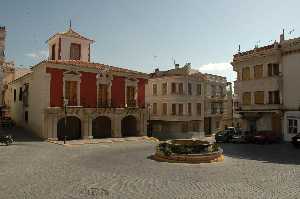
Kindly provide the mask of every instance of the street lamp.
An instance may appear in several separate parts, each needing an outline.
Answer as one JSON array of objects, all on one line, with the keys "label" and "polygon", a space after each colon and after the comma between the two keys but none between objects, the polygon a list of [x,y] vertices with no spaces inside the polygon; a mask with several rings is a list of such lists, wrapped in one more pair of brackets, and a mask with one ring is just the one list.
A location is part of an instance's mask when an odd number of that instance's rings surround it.
[{"label": "street lamp", "polygon": [[147,104],[148,116],[148,127],[147,131],[148,130],[147,134],[150,138],[152,135],[151,120],[151,105],[149,104]]},{"label": "street lamp", "polygon": [[[68,99],[64,98],[63,101],[64,112],[65,118],[64,116],[65,124],[65,131],[67,128],[67,113]],[[66,137],[67,137],[65,134],[64,139],[64,145],[66,142]]]}]

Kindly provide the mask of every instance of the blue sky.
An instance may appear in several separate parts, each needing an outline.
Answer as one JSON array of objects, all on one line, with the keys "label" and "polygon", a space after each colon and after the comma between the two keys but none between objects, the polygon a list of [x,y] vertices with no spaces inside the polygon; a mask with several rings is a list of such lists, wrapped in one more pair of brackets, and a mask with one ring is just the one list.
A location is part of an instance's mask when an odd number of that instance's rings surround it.
[{"label": "blue sky", "polygon": [[156,66],[162,69],[172,68],[172,57],[182,66],[187,62],[192,62],[192,67],[204,72],[215,73],[226,76],[231,80],[235,79],[235,74],[230,72],[231,68],[229,64],[240,43],[242,51],[252,49],[255,44],[264,45],[279,39],[279,35],[284,27],[287,31],[295,29],[293,33],[286,37],[298,37],[300,33],[300,1],[292,0],[279,1],[269,0],[213,0],[209,1],[193,0],[109,0],[105,1],[97,0],[53,0],[49,1],[43,0],[18,0],[1,0],[0,15],[0,25],[6,26],[8,31],[6,55],[8,60],[14,60],[17,65],[30,66],[47,57],[47,46],[45,42],[51,35],[57,32],[66,30],[70,19],[74,30],[97,41],[92,45],[92,61],[148,72],[152,72]]}]

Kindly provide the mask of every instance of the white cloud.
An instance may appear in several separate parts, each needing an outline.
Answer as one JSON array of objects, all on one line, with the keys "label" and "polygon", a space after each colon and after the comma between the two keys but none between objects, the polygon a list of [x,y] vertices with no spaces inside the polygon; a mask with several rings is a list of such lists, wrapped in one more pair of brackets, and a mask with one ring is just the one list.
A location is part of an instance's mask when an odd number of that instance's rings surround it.
[{"label": "white cloud", "polygon": [[24,54],[27,56],[32,58],[36,60],[42,60],[47,58],[48,56],[48,51],[44,50],[39,50],[41,51],[35,52]]},{"label": "white cloud", "polygon": [[236,72],[233,71],[233,68],[231,64],[229,63],[223,62],[225,63],[211,63],[200,66],[199,71],[203,73],[207,73],[216,75],[225,76],[227,79],[227,81],[231,81],[231,82],[236,80]]}]

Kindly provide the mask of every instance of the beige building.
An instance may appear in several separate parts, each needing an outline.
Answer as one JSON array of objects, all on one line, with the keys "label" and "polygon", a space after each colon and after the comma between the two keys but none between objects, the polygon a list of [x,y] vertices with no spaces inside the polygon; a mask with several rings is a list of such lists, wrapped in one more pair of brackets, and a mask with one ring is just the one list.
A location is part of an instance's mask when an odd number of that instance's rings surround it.
[{"label": "beige building", "polygon": [[10,98],[8,90],[8,83],[19,77],[24,75],[30,71],[29,69],[16,67],[13,61],[8,62],[5,57],[5,48],[6,32],[6,28],[4,27],[0,27],[0,103],[2,114],[3,116],[7,114],[8,114],[9,110],[10,102]]},{"label": "beige building", "polygon": [[235,54],[232,62],[233,68],[237,73],[237,80],[235,83],[235,93],[238,97],[238,106],[235,111],[241,115],[242,122],[241,127],[251,131],[271,131],[281,136],[284,140],[289,141],[299,130],[300,114],[299,110],[300,106],[300,93],[298,87],[300,84],[299,78],[300,74],[299,62],[300,64],[300,38],[284,40],[284,32],[280,37],[280,43],[276,42],[270,45],[258,48],[248,51]]},{"label": "beige building", "polygon": [[227,103],[227,92],[226,88],[227,84],[226,78],[214,75],[207,74],[203,74],[196,70],[192,69],[189,63],[182,67],[176,64],[174,69],[172,69],[165,71],[160,71],[157,69],[150,76],[146,94],[146,102],[149,106],[151,115],[149,115],[151,130],[154,134],[154,136],[162,138],[187,138],[204,136],[205,133],[210,134],[222,129],[228,122],[228,126],[231,126],[232,103]]},{"label": "beige building", "polygon": [[228,127],[232,126],[232,94],[231,83],[227,81],[225,77],[209,74],[205,74],[206,78],[205,87],[205,106],[204,130],[206,134],[215,133],[223,129],[227,126]]},{"label": "beige building", "polygon": [[32,67],[31,72],[9,83],[11,115],[18,125],[29,129],[41,138],[58,139],[76,139],[139,136],[146,135],[147,113],[145,106],[145,84],[147,84],[147,74],[123,68],[97,63],[90,62],[90,46],[94,41],[84,37],[77,33],[71,27],[65,32],[56,34],[47,41],[49,46],[49,60],[45,60]]},{"label": "beige building", "polygon": [[198,137],[204,135],[204,90],[205,76],[201,73],[191,68],[190,64],[181,67],[176,63],[175,68],[165,71],[160,71],[157,68],[154,73],[150,74],[150,77],[146,91],[146,103],[150,105],[150,110],[151,114],[149,118],[154,136],[164,138],[181,138]]}]

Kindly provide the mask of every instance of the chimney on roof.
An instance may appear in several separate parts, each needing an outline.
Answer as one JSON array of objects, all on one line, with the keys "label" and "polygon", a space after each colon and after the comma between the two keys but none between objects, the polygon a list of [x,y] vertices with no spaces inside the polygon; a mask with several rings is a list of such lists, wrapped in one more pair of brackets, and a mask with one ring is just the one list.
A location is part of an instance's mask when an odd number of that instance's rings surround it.
[{"label": "chimney on roof", "polygon": [[179,64],[175,64],[175,69],[178,69],[180,65]]},{"label": "chimney on roof", "polygon": [[281,35],[280,36],[280,43],[284,41],[285,39],[285,32],[283,28],[283,31]]}]

